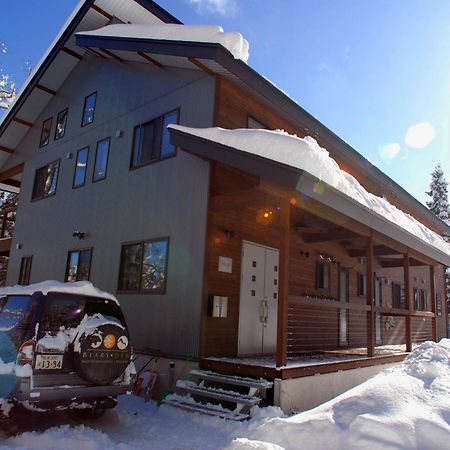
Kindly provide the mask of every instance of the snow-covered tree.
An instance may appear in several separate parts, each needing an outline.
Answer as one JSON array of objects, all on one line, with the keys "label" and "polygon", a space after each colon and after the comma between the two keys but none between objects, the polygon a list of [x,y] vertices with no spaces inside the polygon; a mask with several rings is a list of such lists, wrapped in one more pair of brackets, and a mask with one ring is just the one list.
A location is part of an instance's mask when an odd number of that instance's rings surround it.
[{"label": "snow-covered tree", "polygon": [[429,190],[425,193],[432,198],[425,203],[431,211],[442,220],[448,223],[450,222],[449,212],[448,191],[448,183],[445,178],[440,163],[435,168],[431,175],[432,179]]}]

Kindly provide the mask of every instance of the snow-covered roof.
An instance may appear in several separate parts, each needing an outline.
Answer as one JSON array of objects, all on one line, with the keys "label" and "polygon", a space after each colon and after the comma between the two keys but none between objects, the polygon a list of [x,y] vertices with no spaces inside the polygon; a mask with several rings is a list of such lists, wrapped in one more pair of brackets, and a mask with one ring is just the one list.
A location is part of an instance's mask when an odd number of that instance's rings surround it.
[{"label": "snow-covered roof", "polygon": [[25,286],[15,285],[17,286],[9,286],[0,288],[0,296],[9,295],[29,295],[39,291],[46,295],[49,292],[58,292],[83,295],[104,298],[118,303],[118,302],[115,296],[111,294],[96,288],[91,282],[85,281],[71,282],[65,283],[53,280],[46,281]]},{"label": "snow-covered roof", "polygon": [[310,137],[300,138],[280,130],[274,131],[266,130],[244,129],[227,130],[220,128],[192,128],[179,125],[169,125],[169,129],[176,130],[244,152],[255,155],[305,171],[354,200],[363,206],[429,245],[450,256],[450,246],[439,235],[428,228],[410,215],[400,210],[385,199],[374,195],[366,190],[354,177],[341,169],[335,160],[331,158],[328,151],[320,146],[314,138]]},{"label": "snow-covered roof", "polygon": [[247,62],[249,55],[249,46],[248,41],[243,38],[242,34],[235,32],[226,32],[219,26],[199,26],[172,24],[112,24],[96,30],[78,33],[87,36],[115,37],[171,41],[178,41],[196,43],[216,43],[221,45],[231,52],[234,58]]}]

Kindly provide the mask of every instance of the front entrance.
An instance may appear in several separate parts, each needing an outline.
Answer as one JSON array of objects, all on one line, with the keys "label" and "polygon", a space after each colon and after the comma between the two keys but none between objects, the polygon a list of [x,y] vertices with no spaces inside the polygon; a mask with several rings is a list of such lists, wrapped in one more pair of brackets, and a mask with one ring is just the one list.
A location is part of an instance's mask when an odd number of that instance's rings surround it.
[{"label": "front entrance", "polygon": [[242,253],[239,323],[238,354],[243,355],[276,353],[277,331],[278,291],[279,261],[279,250],[244,241]]}]

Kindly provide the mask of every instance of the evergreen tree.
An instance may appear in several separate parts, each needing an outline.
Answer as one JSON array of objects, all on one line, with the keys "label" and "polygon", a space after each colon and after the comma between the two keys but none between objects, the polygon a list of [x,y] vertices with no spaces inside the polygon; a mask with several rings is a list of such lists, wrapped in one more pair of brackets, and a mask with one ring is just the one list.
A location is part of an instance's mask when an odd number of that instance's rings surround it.
[{"label": "evergreen tree", "polygon": [[435,168],[431,175],[433,180],[431,181],[429,191],[425,192],[432,198],[428,201],[426,203],[429,209],[438,217],[442,220],[448,223],[450,222],[449,212],[448,193],[448,185],[449,183],[445,180],[443,171],[439,163]]}]

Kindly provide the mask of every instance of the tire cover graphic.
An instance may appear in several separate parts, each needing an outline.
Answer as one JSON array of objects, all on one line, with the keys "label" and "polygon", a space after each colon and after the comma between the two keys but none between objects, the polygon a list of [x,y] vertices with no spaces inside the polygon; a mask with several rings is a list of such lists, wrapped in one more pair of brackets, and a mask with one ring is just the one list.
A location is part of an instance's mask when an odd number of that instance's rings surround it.
[{"label": "tire cover graphic", "polygon": [[[124,329],[114,324],[106,324],[100,326],[88,333],[81,335],[78,339],[80,346],[80,352],[74,352],[74,364],[79,376],[85,380],[98,385],[104,385],[109,384],[122,375],[128,366],[131,356],[131,347],[128,343],[128,338]],[[122,346],[124,336],[128,345]],[[121,346],[117,345],[120,338]]]}]

